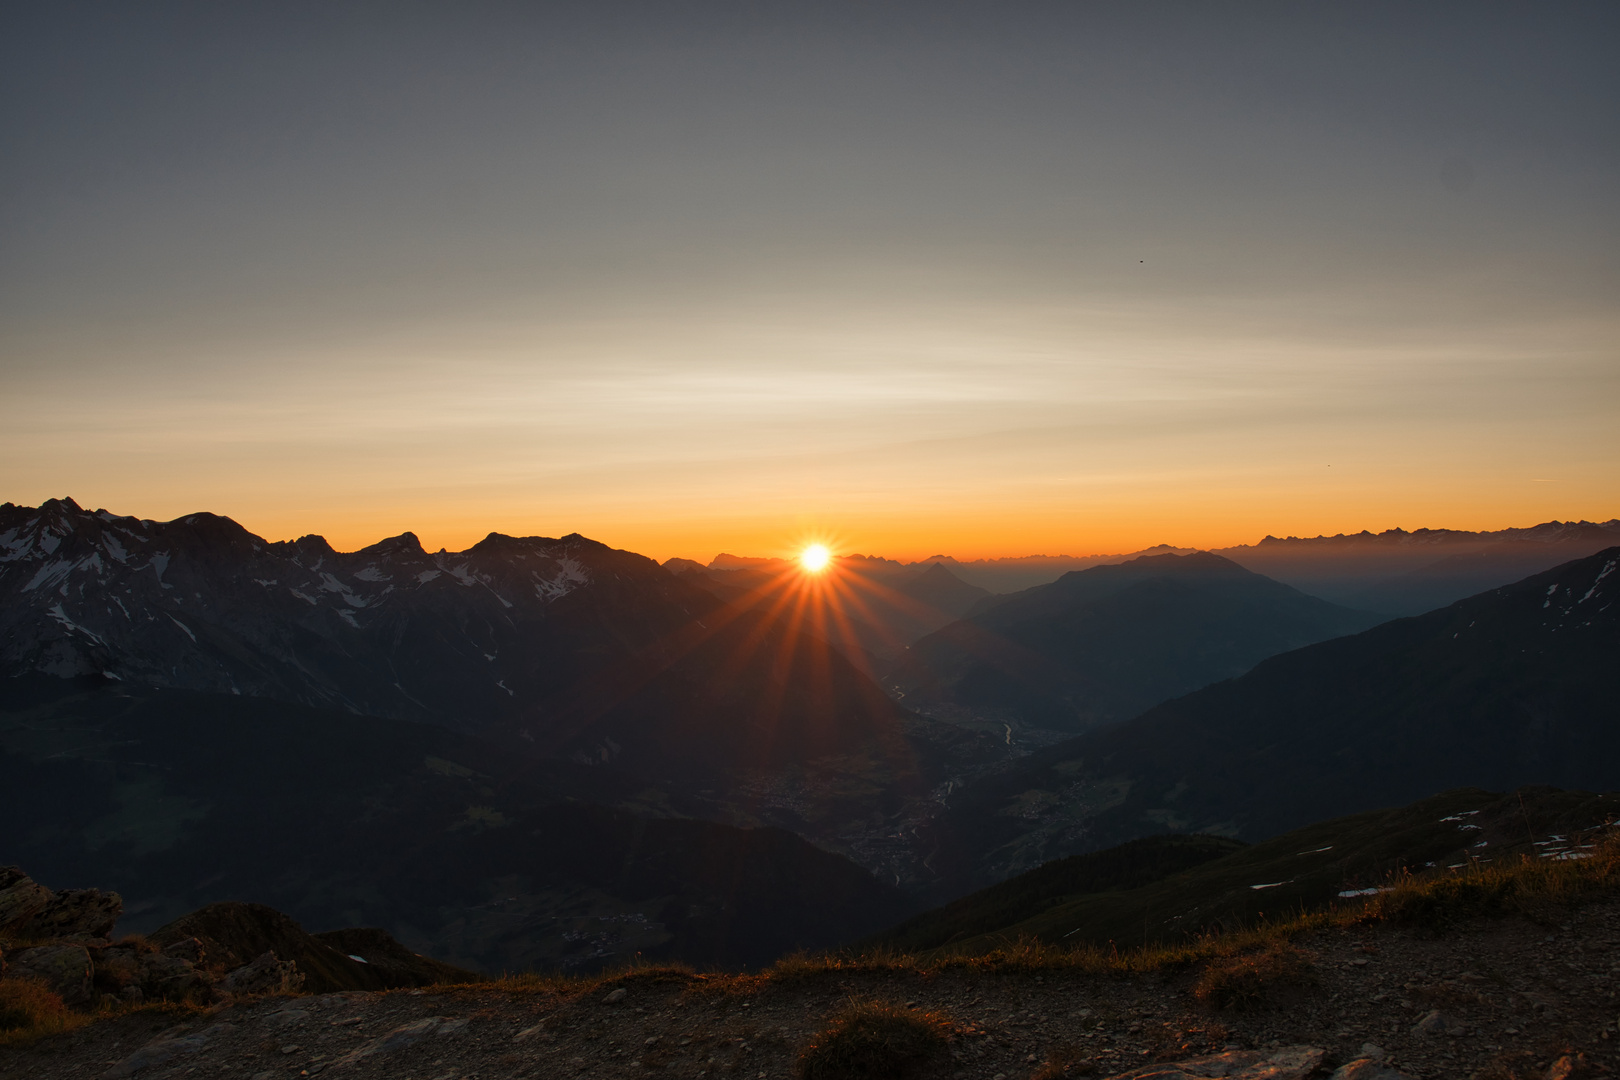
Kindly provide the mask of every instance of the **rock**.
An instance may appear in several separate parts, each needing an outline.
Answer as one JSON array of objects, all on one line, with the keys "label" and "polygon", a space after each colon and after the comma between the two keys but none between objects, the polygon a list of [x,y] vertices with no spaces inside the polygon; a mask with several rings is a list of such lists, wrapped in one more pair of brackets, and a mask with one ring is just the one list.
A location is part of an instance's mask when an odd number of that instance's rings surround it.
[{"label": "rock", "polygon": [[1108,1080],[1205,1080],[1209,1078],[1223,1078],[1227,1080],[1302,1080],[1316,1071],[1325,1055],[1325,1050],[1306,1046],[1290,1046],[1262,1051],[1234,1051],[1177,1062],[1148,1065],[1113,1076]]},{"label": "rock", "polygon": [[162,951],[165,956],[186,960],[195,966],[201,965],[206,954],[206,950],[202,941],[195,937],[186,937],[163,946]]},{"label": "rock", "polygon": [[1413,1080],[1410,1076],[1393,1068],[1379,1060],[1370,1057],[1355,1060],[1340,1067],[1331,1074],[1328,1080]]},{"label": "rock", "polygon": [[64,891],[53,895],[46,905],[15,926],[11,933],[18,937],[40,940],[71,938],[106,939],[122,913],[122,900],[120,894],[94,889]]},{"label": "rock", "polygon": [[170,957],[160,953],[154,953],[142,957],[140,982],[146,998],[179,1001],[207,988],[211,981],[206,974],[197,970],[189,961],[176,957]]},{"label": "rock", "polygon": [[628,996],[628,992],[626,988],[621,987],[615,989],[607,994],[602,1000],[608,1004],[616,1004],[622,1001]]},{"label": "rock", "polygon": [[1439,1010],[1432,1010],[1419,1020],[1411,1029],[1412,1035],[1421,1037],[1460,1033],[1462,1025],[1448,1017]]},{"label": "rock", "polygon": [[36,883],[16,866],[0,867],[0,933],[21,936],[14,933],[14,928],[21,925],[47,906],[54,896],[51,890]]},{"label": "rock", "polygon": [[1386,1058],[1387,1053],[1382,1047],[1375,1043],[1369,1041],[1362,1044],[1359,1052],[1362,1057],[1381,1061]]},{"label": "rock", "polygon": [[274,1028],[290,1027],[308,1019],[310,1014],[307,1010],[289,1006],[270,1014],[263,1019],[263,1023]]},{"label": "rock", "polygon": [[148,1043],[126,1058],[111,1067],[102,1074],[103,1080],[119,1080],[133,1076],[141,1070],[163,1064],[183,1055],[193,1053],[201,1049],[217,1036],[230,1030],[231,1024],[220,1023],[188,1036],[156,1039]]},{"label": "rock", "polygon": [[39,979],[68,1005],[82,1008],[92,1002],[93,968],[88,950],[83,945],[47,945],[19,950],[12,954],[8,966],[8,977],[28,976]]},{"label": "rock", "polygon": [[298,972],[296,961],[280,961],[274,952],[264,952],[251,962],[228,973],[216,986],[220,991],[237,994],[292,993],[302,987],[305,977]]},{"label": "rock", "polygon": [[430,1036],[446,1036],[455,1034],[467,1025],[467,1019],[437,1016],[425,1018],[397,1028],[371,1041],[332,1063],[332,1068],[336,1069],[381,1054],[399,1051],[415,1044]]},{"label": "rock", "polygon": [[141,958],[136,948],[129,946],[111,946],[103,948],[91,950],[95,985],[104,992],[121,994],[125,988],[142,982],[142,969]]}]

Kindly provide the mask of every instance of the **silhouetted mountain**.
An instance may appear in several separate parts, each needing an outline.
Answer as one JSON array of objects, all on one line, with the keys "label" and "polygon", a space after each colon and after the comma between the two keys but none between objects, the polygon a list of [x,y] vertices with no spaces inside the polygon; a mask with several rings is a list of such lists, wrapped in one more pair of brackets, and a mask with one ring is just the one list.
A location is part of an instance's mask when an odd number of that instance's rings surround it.
[{"label": "silhouetted mountain", "polygon": [[918,641],[886,673],[885,682],[903,692],[905,704],[924,712],[953,710],[1050,729],[1075,730],[1128,717],[1156,703],[1244,671],[1263,658],[1305,644],[1366,628],[1378,619],[1310,597],[1208,553],[1158,555],[1066,574],[1055,583],[980,602],[970,616]]},{"label": "silhouetted mountain", "polygon": [[963,616],[976,604],[992,596],[988,590],[966,583],[938,562],[929,565],[920,573],[901,582],[895,587],[901,593],[955,618]]},{"label": "silhouetted mountain", "polygon": [[431,725],[347,714],[240,696],[82,685],[38,677],[0,680],[0,861],[16,861],[62,886],[99,883],[124,894],[124,931],[149,931],[201,905],[234,900],[271,905],[313,930],[378,926],[415,951],[484,971],[620,964],[636,953],[703,964],[760,964],[795,948],[830,947],[873,931],[910,911],[910,901],[854,864],[777,828],[744,829],[672,816],[684,806],[639,776],[561,761],[537,762],[518,751],[519,740],[481,737]]},{"label": "silhouetted mountain", "polygon": [[1394,615],[1415,615],[1590,555],[1620,542],[1620,518],[1601,523],[1552,521],[1532,527],[1480,532],[1438,529],[1401,530],[1308,538],[1267,537],[1255,545],[1222,549],[1216,552],[1254,571],[1275,578],[1308,593],[1357,608]]},{"label": "silhouetted mountain", "polygon": [[1098,566],[1118,564],[1147,555],[1172,554],[1191,554],[1195,549],[1162,544],[1139,551],[1115,554],[1078,556],[1064,555],[1038,555],[966,560],[960,560],[944,555],[931,556],[914,565],[942,564],[961,580],[996,594],[1017,592],[1053,582],[1065,574]]},{"label": "silhouetted mountain", "polygon": [[1152,836],[1099,852],[1057,860],[913,918],[872,939],[871,943],[906,951],[939,949],[968,955],[987,952],[1019,938],[1104,945],[1187,941],[1201,934],[1252,925],[1263,915],[1324,908],[1348,896],[1367,894],[1402,873],[1502,859],[1579,857],[1592,842],[1585,833],[1614,825],[1620,816],[1620,794],[1598,795],[1542,787],[1501,795],[1473,789],[1455,790],[1396,809],[1382,809],[1310,825],[1252,846],[1208,835]]},{"label": "silhouetted mountain", "polygon": [[1044,749],[965,789],[940,821],[934,863],[947,879],[963,884],[995,881],[1055,857],[1094,850],[1163,830],[1214,832],[1256,841],[1328,817],[1408,802],[1451,787],[1476,786],[1504,791],[1529,782],[1600,791],[1620,787],[1620,581],[1620,547],[1421,616],[1389,622],[1357,635],[1320,643],[1266,660],[1245,675],[1158,706],[1131,721]]},{"label": "silhouetted mountain", "polygon": [[231,694],[410,720],[508,737],[512,752],[626,769],[670,791],[707,792],[707,816],[736,823],[785,824],[848,851],[844,837],[863,833],[936,784],[933,773],[973,737],[905,714],[793,610],[725,600],[645,558],[574,535],[557,539],[490,536],[466,552],[428,554],[408,532],[355,553],[337,553],[318,537],[269,544],[228,519],[202,513],[163,523],[82,510],[70,500],[52,500],[37,509],[0,505],[0,673],[100,677],[126,685]]}]

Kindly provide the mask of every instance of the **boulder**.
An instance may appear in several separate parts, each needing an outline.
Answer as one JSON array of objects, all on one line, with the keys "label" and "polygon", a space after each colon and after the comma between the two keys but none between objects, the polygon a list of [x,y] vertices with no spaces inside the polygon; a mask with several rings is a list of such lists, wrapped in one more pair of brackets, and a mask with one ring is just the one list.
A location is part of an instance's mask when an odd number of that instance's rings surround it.
[{"label": "boulder", "polygon": [[84,1007],[92,1001],[93,969],[89,952],[83,945],[62,944],[40,946],[18,950],[9,957],[7,977],[32,977],[40,980],[69,1006]]},{"label": "boulder", "polygon": [[217,985],[218,990],[229,993],[238,994],[294,993],[303,986],[304,976],[298,972],[296,961],[280,961],[273,951],[263,953],[251,962],[228,973]]},{"label": "boulder", "polygon": [[19,936],[14,929],[45,908],[55,895],[49,889],[35,882],[15,866],[0,867],[0,934]]},{"label": "boulder", "polygon": [[95,889],[63,890],[53,895],[44,906],[16,925],[12,933],[21,938],[36,940],[57,940],[66,938],[103,939],[108,938],[122,911],[122,900],[119,894]]},{"label": "boulder", "polygon": [[105,993],[122,994],[127,987],[139,985],[142,981],[142,958],[137,948],[132,945],[115,945],[91,950],[96,988]]},{"label": "boulder", "polygon": [[196,966],[201,966],[206,955],[206,949],[202,941],[193,936],[179,939],[163,946],[161,950],[165,956],[182,959]]},{"label": "boulder", "polygon": [[208,975],[183,958],[166,956],[160,952],[141,957],[140,985],[145,998],[179,1001],[206,989],[212,981]]}]

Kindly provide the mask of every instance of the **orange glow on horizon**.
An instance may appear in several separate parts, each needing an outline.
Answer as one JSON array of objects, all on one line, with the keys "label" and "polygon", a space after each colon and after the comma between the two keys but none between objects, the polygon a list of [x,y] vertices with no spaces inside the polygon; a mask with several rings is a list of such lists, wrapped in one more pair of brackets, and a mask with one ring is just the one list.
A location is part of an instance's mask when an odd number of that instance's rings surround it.
[{"label": "orange glow on horizon", "polygon": [[857,554],[910,562],[943,555],[960,559],[1127,554],[1159,545],[1208,549],[1255,544],[1267,535],[1300,537],[1421,528],[1485,531],[1528,526],[1551,520],[1607,520],[1616,516],[1620,493],[1607,478],[1571,491],[1549,483],[1479,492],[1458,484],[1448,491],[1395,491],[1351,484],[1297,492],[1233,491],[1220,488],[1110,492],[1068,503],[1052,500],[1031,506],[1009,497],[895,509],[832,505],[796,516],[775,511],[644,514],[582,506],[516,506],[496,500],[388,499],[369,506],[335,500],[248,499],[226,488],[177,495],[67,487],[11,493],[12,501],[34,506],[52,496],[72,496],[81,506],[164,521],[203,511],[229,516],[251,532],[273,542],[319,533],[339,551],[354,551],[410,530],[428,551],[468,549],[489,534],[559,537],[573,533],[657,560],[680,557],[706,564],[718,554],[782,558],[802,574],[801,556],[813,544],[827,549],[835,569],[840,559]]}]

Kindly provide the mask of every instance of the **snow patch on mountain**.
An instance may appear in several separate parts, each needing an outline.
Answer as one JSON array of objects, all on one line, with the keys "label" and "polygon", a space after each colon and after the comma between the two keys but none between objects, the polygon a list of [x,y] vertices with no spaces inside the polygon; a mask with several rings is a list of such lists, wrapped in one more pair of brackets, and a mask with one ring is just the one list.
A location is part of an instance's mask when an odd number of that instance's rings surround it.
[{"label": "snow patch on mountain", "polygon": [[73,567],[73,563],[69,560],[55,560],[40,567],[28,584],[22,587],[22,592],[30,592],[42,587],[47,591],[67,576]]}]

